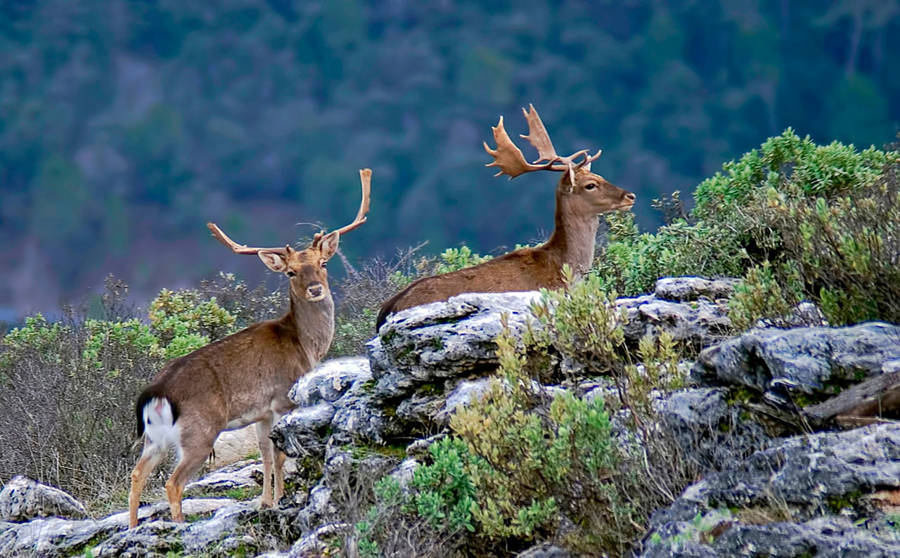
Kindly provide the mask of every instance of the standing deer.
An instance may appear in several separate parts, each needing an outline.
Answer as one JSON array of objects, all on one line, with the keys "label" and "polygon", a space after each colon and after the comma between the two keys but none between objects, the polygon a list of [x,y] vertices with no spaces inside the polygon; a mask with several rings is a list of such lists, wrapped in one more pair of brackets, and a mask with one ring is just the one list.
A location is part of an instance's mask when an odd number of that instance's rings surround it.
[{"label": "standing deer", "polygon": [[497,149],[491,149],[485,141],[484,148],[495,160],[485,166],[497,166],[500,170],[495,176],[506,174],[511,179],[525,173],[544,170],[562,172],[556,191],[555,228],[548,241],[534,248],[523,248],[469,268],[417,280],[383,304],[376,320],[376,329],[380,328],[390,313],[427,303],[446,300],[450,297],[464,292],[503,292],[561,288],[564,284],[561,268],[567,263],[577,279],[590,269],[594,253],[599,214],[619,209],[626,210],[633,206],[635,198],[633,194],[615,186],[590,170],[590,163],[600,156],[601,150],[591,157],[588,150],[578,151],[566,157],[558,155],[535,108],[530,104],[530,111],[523,111],[529,127],[529,134],[520,136],[528,141],[538,150],[538,160],[529,164],[505,131],[502,115],[497,126],[492,128]]},{"label": "standing deer", "polygon": [[184,522],[181,503],[184,486],[209,455],[220,432],[255,423],[263,465],[264,479],[260,507],[271,507],[283,494],[283,465],[286,455],[275,448],[269,434],[274,421],[295,406],[288,398],[288,391],[298,378],[311,370],[329,349],[334,334],[334,305],[327,281],[326,262],[336,253],[341,235],[364,224],[369,207],[371,171],[360,170],[362,200],[357,216],[352,223],[330,233],[318,232],[308,247],[299,251],[287,246],[280,248],[252,248],[235,243],[213,223],[206,224],[215,237],[237,254],[256,254],[270,270],[287,275],[290,283],[290,309],[284,317],[255,324],[168,363],[156,378],[139,396],[136,406],[138,434],[144,436],[143,452],[132,473],[129,500],[130,527],[137,526],[140,495],[148,477],[171,445],[176,449],[177,463],[165,486],[173,521]]}]

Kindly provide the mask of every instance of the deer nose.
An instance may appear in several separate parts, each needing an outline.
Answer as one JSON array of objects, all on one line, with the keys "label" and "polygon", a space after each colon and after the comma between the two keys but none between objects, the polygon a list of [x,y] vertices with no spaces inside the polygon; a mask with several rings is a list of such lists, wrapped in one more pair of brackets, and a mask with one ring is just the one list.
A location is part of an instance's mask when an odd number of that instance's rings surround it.
[{"label": "deer nose", "polygon": [[626,201],[629,201],[634,202],[636,198],[635,194],[626,191],[623,197]]},{"label": "deer nose", "polygon": [[324,294],[324,287],[321,283],[317,282],[316,283],[310,284],[307,288],[307,299],[313,301],[323,298]]}]

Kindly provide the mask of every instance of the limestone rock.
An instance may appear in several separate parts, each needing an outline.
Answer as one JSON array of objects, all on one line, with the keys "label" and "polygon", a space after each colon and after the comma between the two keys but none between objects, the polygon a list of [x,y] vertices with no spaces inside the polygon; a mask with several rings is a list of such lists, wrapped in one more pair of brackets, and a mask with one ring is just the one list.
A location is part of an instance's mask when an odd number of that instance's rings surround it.
[{"label": "limestone rock", "polygon": [[841,328],[808,327],[785,330],[779,329],[756,329],[702,351],[692,372],[701,382],[746,386],[765,395],[766,399],[779,405],[789,392],[823,396],[829,396],[842,387],[882,373],[900,358],[900,326],[876,322],[870,322]]},{"label": "limestone rock", "polygon": [[686,276],[682,277],[667,277],[658,279],[655,284],[654,293],[655,297],[662,300],[681,302],[695,301],[703,298],[713,301],[721,299],[729,299],[733,296],[735,287],[741,280],[736,278],[727,278],[711,279],[693,276]]},{"label": "limestone rock", "polygon": [[47,517],[56,516],[70,518],[81,518],[86,517],[87,513],[83,505],[74,498],[62,490],[42,484],[22,476],[16,476],[7,483],[0,492],[0,519],[13,522],[27,521],[37,517]]},{"label": "limestone rock", "polygon": [[879,488],[900,489],[900,424],[880,424],[844,432],[831,432],[792,437],[757,452],[745,459],[736,461],[720,472],[713,473],[685,490],[672,506],[655,514],[651,523],[656,528],[673,521],[691,521],[695,516],[717,508],[745,508],[779,506],[789,509],[794,520],[803,521],[832,512],[836,504],[852,496],[869,493]]},{"label": "limestone rock", "polygon": [[377,336],[368,345],[372,373],[376,380],[374,395],[385,400],[404,396],[417,386],[438,380],[495,369],[497,365],[495,337],[501,332],[501,315],[507,315],[509,328],[520,332],[533,317],[528,307],[540,297],[539,292],[515,292],[511,293],[469,293],[451,297],[448,301],[428,304],[412,308],[390,315]]}]

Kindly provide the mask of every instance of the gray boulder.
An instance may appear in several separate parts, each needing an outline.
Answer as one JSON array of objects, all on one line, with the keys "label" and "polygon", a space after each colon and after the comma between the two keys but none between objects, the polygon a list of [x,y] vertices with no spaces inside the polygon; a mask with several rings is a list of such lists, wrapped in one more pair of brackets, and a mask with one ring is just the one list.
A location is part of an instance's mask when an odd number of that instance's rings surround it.
[{"label": "gray boulder", "polygon": [[680,302],[686,302],[704,299],[712,301],[723,299],[730,299],[734,294],[735,286],[740,283],[740,279],[734,278],[725,278],[711,279],[694,276],[685,276],[681,277],[667,277],[661,278],[656,281],[653,294],[659,299]]},{"label": "gray boulder", "polygon": [[728,467],[687,488],[671,506],[655,513],[640,556],[651,558],[674,556],[685,557],[753,557],[758,556],[791,557],[809,555],[834,557],[851,556],[900,556],[900,534],[872,507],[867,495],[879,490],[896,491],[900,485],[900,425],[883,424],[840,433],[824,433],[790,438],[741,460],[736,460]]},{"label": "gray boulder", "polygon": [[83,518],[88,515],[83,505],[74,498],[62,490],[42,484],[23,476],[16,476],[8,482],[0,493],[0,520],[15,522],[27,521],[34,518],[55,516],[69,518]]},{"label": "gray boulder", "polygon": [[724,388],[692,388],[672,392],[664,395],[656,402],[655,407],[664,432],[672,436],[682,451],[682,458],[694,461],[701,470],[720,470],[736,460],[740,460],[767,446],[772,439],[764,426],[751,419],[742,406],[729,404],[726,397],[727,393]]},{"label": "gray boulder", "polygon": [[886,558],[900,556],[900,539],[886,530],[874,531],[858,525],[846,517],[822,517],[799,523],[777,522],[758,524],[742,524],[726,513],[714,512],[692,521],[669,525],[665,536],[655,537],[645,545],[643,553],[639,554],[642,558],[755,558],[761,556],[776,558],[794,558],[806,556],[829,558]]},{"label": "gray boulder", "polygon": [[529,307],[541,297],[538,292],[517,292],[513,293],[469,293],[451,297],[448,301],[428,304],[412,308],[390,315],[377,336],[367,344],[373,376],[377,379],[374,391],[376,397],[385,400],[399,398],[411,392],[419,385],[482,371],[492,371],[497,365],[495,337],[501,332],[501,315],[507,315],[509,327],[514,331],[522,331],[528,322],[534,320]]},{"label": "gray boulder", "polygon": [[848,385],[882,373],[900,359],[900,326],[874,322],[840,328],[808,327],[787,330],[777,329],[756,329],[712,347],[701,352],[692,373],[701,383],[707,383],[746,386],[762,394],[770,402],[780,406],[791,392],[817,396],[831,396]]},{"label": "gray boulder", "polygon": [[[82,554],[86,548],[92,548],[93,556],[144,556],[152,552],[164,552],[181,548],[190,542],[182,537],[182,532],[192,524],[175,524],[168,520],[169,507],[165,501],[149,506],[141,506],[138,517],[143,521],[136,529],[128,530],[128,512],[122,512],[97,520],[71,520],[59,518],[43,518],[17,524],[0,532],[0,556],[18,556],[65,557]],[[204,499],[186,498],[183,503],[183,510],[186,515],[206,514],[232,506],[244,508],[249,506],[226,498]]]},{"label": "gray boulder", "polygon": [[[390,315],[377,336],[367,344],[372,373],[376,381],[373,393],[380,402],[406,398],[422,386],[446,392],[456,386],[446,382],[450,379],[490,374],[498,365],[495,339],[501,330],[501,317],[506,315],[513,334],[523,332],[528,324],[537,325],[530,307],[542,297],[539,292],[515,292],[511,293],[465,293],[446,300],[412,308]],[[722,340],[732,329],[727,314],[727,297],[733,294],[734,279],[711,280],[694,277],[661,279],[657,284],[657,293],[639,297],[618,299],[615,304],[626,314],[625,332],[628,342],[634,345],[645,335],[668,331],[674,339],[700,347]],[[432,401],[419,400],[416,407]],[[577,363],[562,364],[577,367]]]},{"label": "gray boulder", "polygon": [[716,508],[733,508],[776,507],[789,510],[795,521],[804,521],[846,509],[850,511],[863,504],[853,500],[880,489],[900,489],[900,424],[880,424],[844,432],[796,436],[757,452],[745,459],[734,462],[723,471],[714,473],[686,489],[673,505],[654,514],[651,524],[656,531],[672,521],[689,521]]},{"label": "gray boulder", "polygon": [[367,359],[362,357],[336,359],[324,362],[302,378],[292,387],[289,397],[300,406],[281,418],[273,428],[271,436],[277,447],[291,457],[323,456],[328,440],[332,438],[341,443],[349,443],[359,440],[380,444],[399,432],[399,426],[380,406],[376,405],[373,390],[374,384]]}]

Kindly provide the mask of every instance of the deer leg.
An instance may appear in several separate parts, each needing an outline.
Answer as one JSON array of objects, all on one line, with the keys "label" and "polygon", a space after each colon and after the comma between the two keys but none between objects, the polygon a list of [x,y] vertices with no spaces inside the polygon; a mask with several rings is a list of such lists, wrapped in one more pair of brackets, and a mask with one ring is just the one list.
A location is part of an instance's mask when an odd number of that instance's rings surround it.
[{"label": "deer leg", "polygon": [[261,457],[263,466],[263,485],[262,494],[260,502],[260,508],[269,508],[273,506],[273,498],[272,475],[275,450],[274,445],[269,436],[273,422],[272,417],[268,416],[256,423],[256,430]]},{"label": "deer leg", "polygon": [[275,456],[274,483],[274,501],[277,506],[284,494],[284,475],[283,466],[287,457],[285,453],[275,448],[274,451]]},{"label": "deer leg", "polygon": [[184,522],[184,516],[182,512],[182,498],[184,488],[187,482],[202,466],[212,450],[215,439],[215,434],[211,439],[203,440],[199,442],[189,443],[182,442],[179,461],[165,485],[173,521],[178,522]]},{"label": "deer leg", "polygon": [[160,447],[148,441],[146,441],[140,458],[131,474],[131,486],[129,494],[129,527],[132,528],[136,527],[138,523],[138,510],[140,503],[140,497],[148,477],[159,463],[163,456],[163,448]]}]

